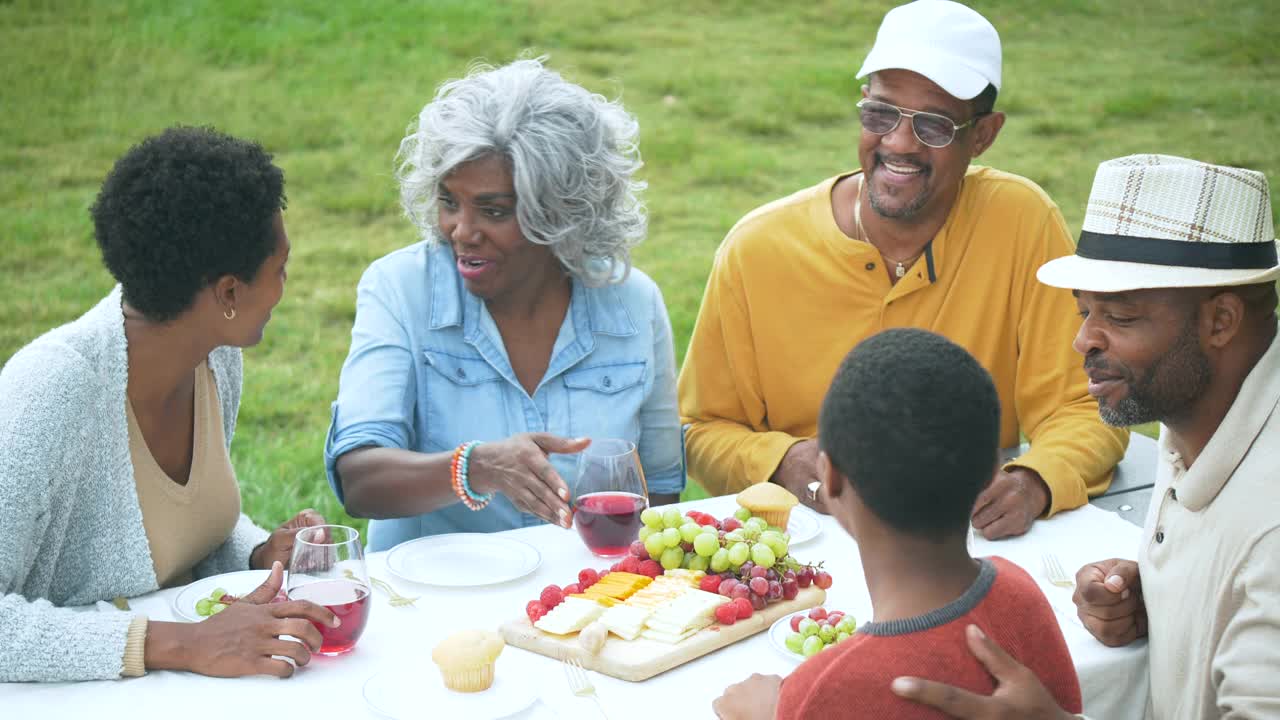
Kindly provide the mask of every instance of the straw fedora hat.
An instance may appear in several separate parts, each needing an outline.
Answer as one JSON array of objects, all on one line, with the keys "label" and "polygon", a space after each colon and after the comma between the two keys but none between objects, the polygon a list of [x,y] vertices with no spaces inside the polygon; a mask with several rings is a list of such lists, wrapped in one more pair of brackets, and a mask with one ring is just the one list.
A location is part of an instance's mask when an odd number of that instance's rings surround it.
[{"label": "straw fedora hat", "polygon": [[1276,280],[1280,273],[1267,178],[1260,171],[1220,166],[1172,156],[1146,154],[1129,156],[1104,162],[1097,169],[1076,254],[1052,260],[1037,270],[1038,280],[1051,286],[1096,292],[1115,292],[1151,288],[1240,286]]}]

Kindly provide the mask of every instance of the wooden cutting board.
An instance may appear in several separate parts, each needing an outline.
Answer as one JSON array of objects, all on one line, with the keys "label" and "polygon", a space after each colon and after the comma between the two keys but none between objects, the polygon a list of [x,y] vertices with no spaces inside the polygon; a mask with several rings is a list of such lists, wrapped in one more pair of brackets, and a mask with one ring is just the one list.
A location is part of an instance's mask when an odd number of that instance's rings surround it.
[{"label": "wooden cutting board", "polygon": [[507,644],[556,659],[576,658],[588,669],[620,679],[635,682],[642,681],[742,639],[768,629],[778,619],[795,612],[817,606],[825,602],[826,592],[812,585],[801,590],[795,599],[772,604],[731,626],[723,626],[715,623],[681,642],[673,645],[641,637],[628,641],[611,634],[597,655],[591,655],[578,643],[577,634],[562,636],[546,633],[532,626],[526,616],[501,625],[500,631]]}]

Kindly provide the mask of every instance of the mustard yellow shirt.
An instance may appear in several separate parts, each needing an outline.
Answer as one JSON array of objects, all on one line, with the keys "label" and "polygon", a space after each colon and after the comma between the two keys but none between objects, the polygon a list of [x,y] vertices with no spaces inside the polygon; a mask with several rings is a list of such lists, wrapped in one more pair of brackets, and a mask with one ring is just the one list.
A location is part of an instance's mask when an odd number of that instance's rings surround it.
[{"label": "mustard yellow shirt", "polygon": [[1045,193],[1028,179],[976,165],[970,168],[951,214],[926,251],[894,286],[890,284],[880,254],[872,245],[849,238],[836,226],[830,193],[839,176],[752,211],[731,230],[717,253],[677,387],[683,421],[690,424],[686,440],[689,474],[713,494],[727,494],[769,479],[791,444],[816,435],[820,403],[841,360],[862,339],[890,327],[918,327],[942,334],[971,352],[993,376],[1002,406],[1001,444],[1006,447],[1018,445],[1020,429],[1032,446],[1015,464],[1039,472],[1051,490],[1050,514],[1079,506],[1106,489],[1127,444],[1128,432],[1101,423],[1080,359],[1071,346],[1079,321],[1071,292],[1039,284],[1034,273],[1045,261],[1075,252],[1061,213]]}]

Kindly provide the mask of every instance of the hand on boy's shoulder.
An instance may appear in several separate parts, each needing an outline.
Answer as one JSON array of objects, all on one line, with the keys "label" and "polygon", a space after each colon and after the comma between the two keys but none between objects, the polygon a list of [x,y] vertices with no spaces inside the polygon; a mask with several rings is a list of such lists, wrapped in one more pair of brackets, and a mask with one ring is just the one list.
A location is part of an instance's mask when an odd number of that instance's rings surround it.
[{"label": "hand on boy's shoulder", "polygon": [[1050,496],[1047,484],[1033,469],[1013,467],[1006,470],[1000,469],[991,483],[979,496],[975,503],[972,518],[973,526],[980,531],[988,541],[1025,534],[1048,507]]},{"label": "hand on boy's shoulder", "polygon": [[724,694],[713,702],[713,710],[720,720],[774,720],[782,678],[776,675],[752,674],[748,679],[727,688]]}]

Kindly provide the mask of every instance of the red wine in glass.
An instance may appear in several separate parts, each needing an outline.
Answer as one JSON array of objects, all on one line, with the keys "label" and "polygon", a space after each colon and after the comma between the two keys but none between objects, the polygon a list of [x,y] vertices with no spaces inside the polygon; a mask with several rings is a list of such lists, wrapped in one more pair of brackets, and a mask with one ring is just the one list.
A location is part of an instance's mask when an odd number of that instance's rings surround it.
[{"label": "red wine in glass", "polygon": [[365,629],[370,611],[368,573],[358,530],[341,525],[321,525],[302,529],[296,534],[286,584],[287,597],[291,600],[307,600],[327,608],[340,619],[340,626],[334,627],[312,622],[323,636],[319,655],[340,655],[351,650]]},{"label": "red wine in glass", "polygon": [[289,600],[306,600],[327,608],[340,619],[341,623],[337,628],[312,622],[321,633],[322,643],[319,653],[323,655],[335,655],[342,654],[352,649],[364,631],[369,615],[369,589],[365,586],[351,580],[322,580],[293,588],[289,594]]},{"label": "red wine in glass", "polygon": [[593,439],[590,445],[578,455],[578,475],[573,486],[574,502],[574,521],[585,544],[593,554],[603,557],[617,557],[625,554],[631,543],[637,539],[641,525],[640,515],[647,506],[647,487],[635,444],[622,439]]},{"label": "red wine in glass", "polygon": [[605,557],[616,557],[624,555],[638,536],[641,513],[648,507],[645,499],[632,493],[622,492],[599,492],[579,497],[576,504],[574,522],[587,547],[595,555]]}]

